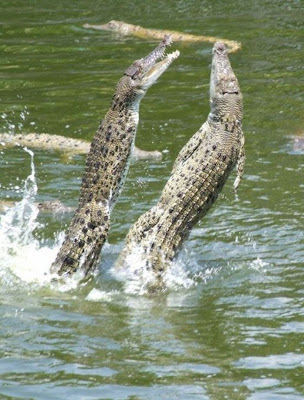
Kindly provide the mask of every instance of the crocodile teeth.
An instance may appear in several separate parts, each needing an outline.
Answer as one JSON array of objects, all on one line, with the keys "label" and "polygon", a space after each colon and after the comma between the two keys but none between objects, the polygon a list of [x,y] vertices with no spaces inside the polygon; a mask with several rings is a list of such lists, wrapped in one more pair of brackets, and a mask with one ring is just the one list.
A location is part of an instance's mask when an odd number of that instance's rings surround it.
[{"label": "crocodile teeth", "polygon": [[174,52],[168,54],[167,57],[168,58],[170,58],[170,60],[174,60],[174,59],[178,58],[178,57],[180,54],[179,50],[175,50]]}]

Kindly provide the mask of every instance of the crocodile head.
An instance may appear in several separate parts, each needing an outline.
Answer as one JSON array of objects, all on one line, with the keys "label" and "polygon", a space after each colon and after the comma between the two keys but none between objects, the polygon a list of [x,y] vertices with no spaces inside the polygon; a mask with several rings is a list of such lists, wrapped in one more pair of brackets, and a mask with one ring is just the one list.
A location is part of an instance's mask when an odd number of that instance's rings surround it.
[{"label": "crocodile head", "polygon": [[228,114],[241,115],[242,111],[242,96],[238,82],[238,81],[232,69],[224,43],[220,42],[216,42],[213,48],[212,69],[210,83],[210,91],[211,113],[215,119],[220,119]]},{"label": "crocodile head", "polygon": [[116,93],[114,100],[123,103],[130,108],[136,109],[140,101],[145,94],[147,90],[169,66],[179,55],[179,51],[175,51],[166,55],[166,48],[171,45],[172,41],[169,35],[165,35],[163,39],[157,47],[149,54],[145,57],[133,62],[133,64],[126,69],[123,76],[118,83]]},{"label": "crocodile head", "polygon": [[108,23],[100,25],[100,29],[106,30],[109,31],[114,31],[119,32],[123,34],[127,34],[134,29],[134,25],[128,24],[122,21],[112,20],[108,22]]}]

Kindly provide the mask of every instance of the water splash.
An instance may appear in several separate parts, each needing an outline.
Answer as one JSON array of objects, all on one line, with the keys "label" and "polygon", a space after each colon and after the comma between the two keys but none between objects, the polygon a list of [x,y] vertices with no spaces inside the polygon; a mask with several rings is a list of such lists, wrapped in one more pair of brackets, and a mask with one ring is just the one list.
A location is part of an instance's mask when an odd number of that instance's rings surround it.
[{"label": "water splash", "polygon": [[[146,265],[145,258],[145,251],[139,246],[134,246],[131,253],[126,258],[124,267],[112,267],[111,272],[115,279],[119,280],[123,283],[125,292],[129,294],[136,294],[143,295],[148,293],[150,288],[155,282],[155,274],[153,270],[149,270],[144,266]],[[188,265],[183,256],[175,260],[165,272],[163,278],[164,283],[166,288],[170,290],[178,290],[182,288],[187,289],[197,285],[197,282],[191,278],[191,268],[187,269]]]},{"label": "water splash", "polygon": [[[6,113],[2,113],[0,116],[3,121],[2,120],[2,125],[4,128],[5,132],[13,134],[19,131],[21,132],[24,128],[24,124],[26,123],[30,115],[30,113],[27,107],[25,106],[20,112],[13,110],[9,113],[10,115]],[[31,126],[35,125],[35,122],[31,121],[30,124]],[[17,120],[19,120],[19,122],[13,122]]]},{"label": "water splash", "polygon": [[34,153],[25,147],[24,149],[31,157],[31,173],[25,180],[22,200],[14,207],[10,210],[7,213],[1,220],[1,225],[7,237],[9,243],[13,244],[22,245],[28,244],[32,237],[32,232],[35,228],[39,228],[36,219],[39,211],[37,205],[35,205],[34,201],[36,197],[38,189],[35,176],[34,157]]},{"label": "water splash", "polygon": [[[12,284],[17,279],[22,282],[38,284],[38,286],[51,285],[55,290],[68,291],[77,287],[84,275],[81,271],[70,278],[56,284],[51,281],[59,276],[50,273],[50,267],[56,256],[64,237],[63,233],[58,234],[52,247],[37,238],[35,233],[45,227],[37,221],[39,211],[36,200],[38,190],[35,172],[34,154],[31,150],[24,148],[25,152],[30,156],[30,173],[24,182],[23,188],[19,186],[15,188],[16,193],[21,194],[22,199],[4,213],[0,218],[0,281]],[[199,261],[195,250],[185,247],[179,257],[164,274],[164,282],[169,291],[178,291],[182,289],[190,289],[202,283],[206,283],[224,269],[228,274],[239,270],[245,273],[251,270],[262,272],[267,264],[258,258],[244,263],[236,261],[232,266],[229,262],[215,263],[208,265]],[[145,267],[145,256],[142,249],[138,248],[128,257],[126,268],[118,268],[112,267],[111,274],[114,279],[123,283],[124,293],[144,295],[148,293],[149,289],[155,278],[153,271],[148,271]],[[106,294],[109,292],[92,292],[89,299],[94,301],[99,300],[112,299],[112,291],[110,297]]]},{"label": "water splash", "polygon": [[23,195],[22,199],[11,208],[7,209],[0,219],[0,275],[7,278],[7,272],[10,271],[13,275],[26,282],[36,282],[43,283],[52,279],[49,270],[51,262],[55,257],[57,250],[57,246],[50,248],[42,245],[37,238],[35,238],[34,232],[43,227],[37,220],[39,210],[35,201],[38,190],[35,173],[34,158],[34,153],[30,150],[24,147],[24,151],[30,155],[31,159],[30,165],[31,167],[31,172],[24,182]]},{"label": "water splash", "polygon": [[50,268],[55,258],[64,239],[64,233],[61,232],[56,235],[54,244],[50,246],[42,240],[38,240],[36,233],[45,227],[37,219],[39,212],[38,204],[36,200],[38,189],[36,178],[34,160],[34,153],[26,147],[22,149],[31,156],[30,167],[32,170],[24,182],[23,190],[18,186],[14,192],[22,195],[22,199],[11,208],[7,208],[2,216],[0,216],[0,278],[2,282],[10,286],[16,283],[16,282],[30,284],[32,288],[36,287],[47,286],[57,291],[63,292],[75,289],[83,278],[83,271],[76,272],[73,276],[62,281],[58,274],[50,272]]},{"label": "water splash", "polygon": [[[164,286],[169,293],[179,292],[185,290],[190,290],[203,285],[216,284],[217,280],[221,284],[222,280],[237,276],[236,281],[236,285],[239,280],[241,273],[242,279],[251,280],[253,275],[258,279],[265,279],[264,275],[267,271],[268,264],[259,258],[249,259],[245,261],[234,257],[232,261],[224,259],[217,261],[207,257],[205,262],[197,255],[196,250],[191,248],[191,246],[185,246],[180,253],[177,259],[173,261],[168,269],[164,272],[163,277]],[[123,266],[113,266],[110,271],[113,277],[122,283],[124,288],[124,292],[128,294],[143,295],[149,293],[149,289],[155,281],[155,275],[152,270],[148,270],[145,266],[145,254],[142,248],[135,246],[126,258]]]},{"label": "water splash", "polygon": [[153,271],[147,270],[145,267],[144,253],[143,249],[139,246],[134,246],[131,253],[128,254],[124,262],[124,266],[115,266],[111,269],[111,273],[114,278],[119,281],[123,283],[125,292],[129,294],[138,294],[142,295],[147,293],[149,285],[154,282],[154,275]]}]

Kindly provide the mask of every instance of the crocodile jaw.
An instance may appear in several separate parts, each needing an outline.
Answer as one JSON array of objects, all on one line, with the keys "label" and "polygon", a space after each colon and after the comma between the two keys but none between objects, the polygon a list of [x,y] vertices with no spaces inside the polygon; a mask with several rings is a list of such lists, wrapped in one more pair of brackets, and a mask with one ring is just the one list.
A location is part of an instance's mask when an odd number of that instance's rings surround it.
[{"label": "crocodile jaw", "polygon": [[210,83],[210,102],[211,110],[209,115],[210,117],[210,121],[229,121],[233,120],[241,122],[242,112],[242,96],[238,81],[232,69],[224,43],[220,42],[216,42],[213,49],[213,54]]},{"label": "crocodile jaw", "polygon": [[210,83],[210,97],[233,95],[239,95],[240,91],[238,81],[233,71],[230,63],[225,45],[221,42],[216,42],[213,49],[212,69]]},{"label": "crocodile jaw", "polygon": [[124,73],[125,77],[129,79],[129,84],[133,86],[135,90],[142,94],[146,92],[146,91],[179,55],[179,51],[175,51],[171,53],[166,55],[166,49],[172,44],[171,35],[164,35],[163,39],[156,48],[145,57],[135,61]]},{"label": "crocodile jaw", "polygon": [[147,90],[150,86],[154,84],[158,78],[169,66],[180,54],[181,53],[177,50],[173,52],[166,55],[162,60],[158,62],[148,70],[142,80],[141,85],[144,90]]}]

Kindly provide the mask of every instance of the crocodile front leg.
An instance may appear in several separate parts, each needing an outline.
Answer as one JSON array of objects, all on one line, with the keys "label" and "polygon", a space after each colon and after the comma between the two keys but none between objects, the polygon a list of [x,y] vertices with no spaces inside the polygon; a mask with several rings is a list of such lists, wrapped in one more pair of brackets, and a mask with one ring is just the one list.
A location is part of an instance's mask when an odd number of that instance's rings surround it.
[{"label": "crocodile front leg", "polygon": [[240,183],[244,172],[245,160],[245,140],[243,136],[242,135],[241,141],[241,145],[239,157],[238,157],[236,169],[237,169],[237,176],[234,182],[234,183],[233,187],[235,191],[238,189]]}]

